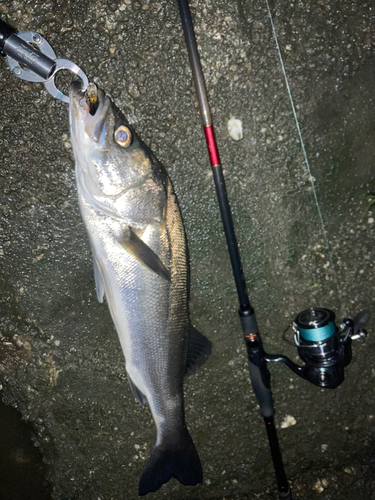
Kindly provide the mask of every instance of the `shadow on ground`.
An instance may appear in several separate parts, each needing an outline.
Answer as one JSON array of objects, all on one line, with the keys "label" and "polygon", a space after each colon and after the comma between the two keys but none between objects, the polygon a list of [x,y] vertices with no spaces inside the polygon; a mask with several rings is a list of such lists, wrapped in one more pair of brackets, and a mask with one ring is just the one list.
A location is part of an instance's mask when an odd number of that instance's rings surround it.
[{"label": "shadow on ground", "polygon": [[45,480],[46,468],[43,463],[41,453],[33,444],[31,438],[31,431],[28,425],[21,420],[21,414],[12,407],[5,405],[1,400],[0,408],[0,500],[52,500],[50,484]]}]

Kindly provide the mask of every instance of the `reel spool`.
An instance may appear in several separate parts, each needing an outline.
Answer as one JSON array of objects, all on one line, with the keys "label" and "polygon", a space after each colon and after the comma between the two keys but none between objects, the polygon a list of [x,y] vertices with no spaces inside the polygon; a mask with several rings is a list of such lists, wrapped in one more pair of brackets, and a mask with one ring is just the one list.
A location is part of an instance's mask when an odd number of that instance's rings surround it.
[{"label": "reel spool", "polygon": [[[335,323],[335,315],[333,311],[323,308],[311,308],[300,313],[291,325],[294,332],[294,338],[298,353],[300,357],[306,366],[305,373],[308,379],[313,383],[322,387],[337,387],[344,379],[344,358],[352,357],[350,352],[345,357],[345,345],[340,342],[340,332]],[[346,343],[347,351],[351,347]]]}]

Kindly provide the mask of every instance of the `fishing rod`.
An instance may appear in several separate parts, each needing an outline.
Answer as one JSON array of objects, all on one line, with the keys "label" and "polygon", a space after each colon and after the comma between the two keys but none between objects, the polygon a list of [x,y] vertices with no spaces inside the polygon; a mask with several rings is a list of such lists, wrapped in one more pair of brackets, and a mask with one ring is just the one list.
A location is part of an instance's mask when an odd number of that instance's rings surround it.
[{"label": "fishing rod", "polygon": [[[282,355],[267,354],[263,347],[257,324],[255,313],[248,296],[227,193],[214,130],[189,7],[187,0],[177,0],[179,7],[202,120],[218,200],[239,301],[239,316],[248,355],[250,378],[265,424],[278,487],[279,500],[290,500],[292,496],[286,476],[274,421],[274,408],[270,384],[270,374],[267,367],[268,362],[282,362],[298,376],[322,388],[335,388],[344,381],[344,368],[351,362],[351,341],[365,337],[365,326],[371,314],[367,311],[360,311],[353,320],[345,318],[339,326],[336,325],[334,312],[324,308],[310,308],[300,313],[284,332],[283,339],[296,347],[303,364],[299,365]],[[42,82],[51,96],[68,103],[70,98],[57,89],[54,80],[58,70],[67,69],[81,78],[82,91],[88,87],[88,78],[77,65],[66,59],[57,58],[53,50],[46,40],[38,33],[30,31],[21,33],[0,20],[0,55],[5,57],[14,76],[32,82]],[[293,340],[287,339],[290,328],[293,332]]]},{"label": "fishing rod", "polygon": [[291,492],[286,476],[274,421],[274,408],[270,385],[270,374],[267,368],[262,342],[259,332],[255,312],[248,297],[246,283],[243,271],[237,242],[222,168],[212,122],[203,73],[198,52],[190,10],[187,0],[177,0],[179,8],[191,68],[195,85],[206,142],[225,234],[240,306],[238,311],[243,334],[246,345],[249,364],[250,379],[265,423],[278,487],[279,499],[291,499]]},{"label": "fishing rod", "polygon": [[[239,301],[239,316],[247,351],[250,378],[265,424],[277,483],[279,500],[292,500],[292,495],[286,475],[274,421],[275,412],[270,383],[270,374],[267,368],[267,362],[282,362],[300,377],[320,387],[335,388],[344,381],[344,367],[348,365],[351,359],[351,341],[366,336],[364,328],[370,316],[369,311],[362,311],[353,319],[344,319],[339,328],[335,323],[335,315],[331,310],[322,308],[310,308],[299,314],[284,333],[283,338],[297,347],[297,351],[304,364],[303,366],[298,365],[285,356],[268,354],[264,350],[258,328],[255,313],[249,299],[234,228],[233,221],[211,116],[203,73],[197,46],[188,0],[177,0],[179,9],[202,121],[218,201]],[[289,341],[286,336],[290,327],[294,332],[294,343]]]}]

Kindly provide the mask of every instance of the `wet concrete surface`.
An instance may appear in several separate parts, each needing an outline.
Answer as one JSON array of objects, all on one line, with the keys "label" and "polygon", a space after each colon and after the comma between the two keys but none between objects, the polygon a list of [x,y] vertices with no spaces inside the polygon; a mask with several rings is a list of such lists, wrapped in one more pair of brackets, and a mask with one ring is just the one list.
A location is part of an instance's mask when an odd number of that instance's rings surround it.
[{"label": "wet concrete surface", "polygon": [[[316,305],[332,308],[340,319],[364,309],[374,310],[374,212],[370,210],[361,223],[369,192],[375,191],[374,145],[375,13],[371,1],[272,2],[271,10],[311,169],[334,264],[332,268],[264,1],[211,2],[191,3],[191,7],[249,291],[267,352],[282,352],[295,359],[294,349],[281,341],[282,331],[300,310]],[[18,409],[33,429],[33,439],[41,451],[55,500],[137,499],[138,480],[156,438],[150,410],[136,404],[128,388],[121,349],[106,305],[97,303],[88,241],[79,215],[66,105],[50,98],[42,86],[15,79],[2,62],[0,76],[1,111],[0,222],[1,266],[0,375],[5,402]],[[168,170],[180,202],[188,239],[191,262],[191,315],[194,325],[213,341],[213,356],[186,386],[186,417],[204,467],[204,484],[189,489],[172,480],[149,499],[277,499],[273,470],[264,427],[247,374],[246,357],[237,316],[237,302],[177,8],[171,0],[91,2],[32,1],[0,3],[1,17],[21,31],[31,29],[44,34],[59,56],[73,60],[113,98]],[[375,406],[373,397],[375,340],[372,319],[366,341],[353,343],[354,354],[343,384],[333,391],[320,389],[297,378],[283,366],[270,366],[280,443],[295,498],[344,500],[375,498],[374,449]],[[237,143],[228,136],[226,123],[233,116],[242,120],[245,136]],[[288,414],[296,419],[294,426],[281,427]]]}]

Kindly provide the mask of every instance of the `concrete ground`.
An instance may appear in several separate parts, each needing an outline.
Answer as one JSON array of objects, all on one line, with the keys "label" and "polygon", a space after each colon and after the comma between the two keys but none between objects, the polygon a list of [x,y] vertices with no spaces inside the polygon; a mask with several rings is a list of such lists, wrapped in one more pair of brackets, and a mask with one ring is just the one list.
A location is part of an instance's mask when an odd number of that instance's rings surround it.
[{"label": "concrete ground", "polygon": [[[375,8],[370,0],[280,1],[270,4],[324,224],[323,231],[302,151],[264,0],[192,1],[191,7],[247,282],[266,350],[295,357],[294,349],[281,341],[282,332],[299,311],[315,305],[332,308],[340,319],[374,307],[375,208],[364,215],[369,192],[375,192],[375,102]],[[5,402],[17,408],[33,429],[34,443],[42,453],[55,500],[136,500],[138,481],[156,438],[150,411],[135,403],[127,384],[122,353],[106,304],[97,304],[89,245],[78,208],[66,105],[53,99],[42,86],[17,80],[1,62],[0,269],[0,376]],[[237,301],[197,107],[177,6],[172,0],[52,1],[10,0],[0,4],[0,17],[22,31],[35,30],[45,36],[59,56],[73,60],[101,87],[110,94],[168,170],[179,199],[188,239],[191,259],[191,315],[194,325],[213,341],[213,356],[186,386],[186,418],[204,466],[204,482],[200,487],[186,488],[173,480],[148,498],[177,500],[277,499],[275,481],[264,427],[248,378],[245,352],[237,315]],[[296,377],[284,366],[270,366],[280,443],[295,500],[353,500],[375,498],[374,321],[370,321],[367,340],[353,343],[354,354],[343,384],[335,390],[322,390]],[[244,138],[236,143],[227,133],[227,122],[232,116],[243,121]],[[292,427],[282,425],[288,415],[294,418]],[[332,250],[332,266],[324,233]]]}]

